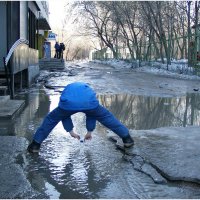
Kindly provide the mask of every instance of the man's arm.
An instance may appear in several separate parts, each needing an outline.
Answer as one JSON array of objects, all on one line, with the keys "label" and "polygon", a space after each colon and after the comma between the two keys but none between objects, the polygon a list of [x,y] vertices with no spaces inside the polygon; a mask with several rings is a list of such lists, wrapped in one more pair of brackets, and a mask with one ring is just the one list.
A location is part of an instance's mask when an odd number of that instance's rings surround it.
[{"label": "man's arm", "polygon": [[92,131],[95,129],[96,125],[96,119],[90,116],[86,115],[86,124],[87,134],[86,134],[84,139],[87,140],[93,139],[92,138]]},{"label": "man's arm", "polygon": [[73,130],[69,132],[71,136],[77,139],[80,139],[80,136],[77,134],[76,134]]},{"label": "man's arm", "polygon": [[92,133],[91,132],[87,132],[87,133],[84,138],[86,140],[91,140],[92,138]]}]

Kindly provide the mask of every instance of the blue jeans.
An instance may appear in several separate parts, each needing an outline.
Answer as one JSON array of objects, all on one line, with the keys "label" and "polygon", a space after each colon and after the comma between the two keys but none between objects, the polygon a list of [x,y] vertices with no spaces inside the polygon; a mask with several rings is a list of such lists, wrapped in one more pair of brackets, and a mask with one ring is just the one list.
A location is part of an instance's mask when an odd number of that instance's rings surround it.
[{"label": "blue jeans", "polygon": [[71,118],[71,114],[72,115],[78,112],[82,112],[86,114],[86,127],[87,131],[91,131],[90,132],[94,130],[96,126],[96,120],[98,121],[106,127],[113,131],[115,133],[121,138],[125,137],[129,135],[129,131],[128,130],[123,124],[119,122],[119,120],[114,117],[114,115],[105,108],[100,105],[94,109],[88,110],[77,111],[65,110],[58,107],[56,108],[47,115],[44,120],[42,124],[37,130],[33,138],[36,142],[41,143],[47,138],[49,134],[56,125],[61,121],[62,121],[63,126],[66,131],[69,132],[74,128],[73,123]]}]

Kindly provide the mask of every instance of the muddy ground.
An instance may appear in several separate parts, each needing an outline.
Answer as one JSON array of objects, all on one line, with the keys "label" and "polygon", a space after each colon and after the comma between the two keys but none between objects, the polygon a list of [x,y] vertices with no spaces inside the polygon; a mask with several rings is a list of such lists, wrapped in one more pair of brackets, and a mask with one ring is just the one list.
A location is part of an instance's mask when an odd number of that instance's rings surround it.
[{"label": "muddy ground", "polygon": [[[189,80],[163,75],[165,76],[139,72],[135,69],[116,69],[107,65],[91,63],[66,63],[66,68],[60,72],[55,69],[47,70],[42,70],[36,84],[29,90],[25,90],[17,96],[21,99],[26,99],[26,108],[12,124],[6,123],[0,129],[6,132],[1,136],[1,146],[0,151],[2,155],[0,167],[1,171],[0,184],[4,186],[0,188],[0,198],[7,198],[110,198],[200,198],[199,154],[200,150],[198,143],[200,136],[199,122],[200,118],[199,93],[199,80]],[[49,137],[43,144],[39,155],[33,156],[26,152],[26,148],[31,139],[32,135],[42,121],[43,117],[57,105],[61,91],[69,82],[82,81],[90,84],[96,91],[100,102],[111,111],[130,129],[130,133],[135,141],[135,146],[129,150],[121,148],[121,141],[111,132],[98,124],[93,136],[93,140],[82,144],[68,136],[60,124],[54,129]],[[77,132],[83,136],[85,132],[85,125],[84,116],[78,114],[73,117]]]},{"label": "muddy ground", "polygon": [[[81,81],[89,83],[98,93],[119,94],[124,94],[145,95],[166,97],[177,96],[185,95],[188,91],[190,93],[197,92],[195,90],[199,88],[199,80],[189,80],[177,78],[176,75],[172,76],[153,74],[142,72],[138,72],[137,69],[116,69],[107,65],[103,65],[90,62],[88,63],[77,64],[69,63],[67,64],[67,68],[71,71],[62,72],[55,75],[53,71],[52,79],[48,79],[46,85],[57,87],[61,87],[66,85],[67,83],[75,81]],[[55,76],[60,78],[56,80]]]}]

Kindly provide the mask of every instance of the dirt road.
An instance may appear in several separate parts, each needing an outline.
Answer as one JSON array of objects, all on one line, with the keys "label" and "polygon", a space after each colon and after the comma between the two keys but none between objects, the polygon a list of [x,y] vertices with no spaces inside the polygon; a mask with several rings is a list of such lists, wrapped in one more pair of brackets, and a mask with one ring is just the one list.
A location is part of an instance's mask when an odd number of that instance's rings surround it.
[{"label": "dirt road", "polygon": [[55,74],[48,80],[46,84],[55,87],[65,86],[67,84],[74,81],[81,81],[89,83],[98,93],[123,94],[145,95],[166,97],[181,96],[185,95],[187,93],[198,93],[193,89],[199,89],[200,80],[190,80],[182,79],[164,75],[159,75],[143,72],[138,72],[134,69],[122,69],[118,70],[111,67],[99,64],[93,63],[76,64],[72,63],[68,63],[67,66],[71,73],[61,73],[63,74],[51,72]]},{"label": "dirt road", "polygon": [[[51,198],[58,199],[79,198],[83,199],[90,198],[103,198],[107,199],[124,198],[130,199],[141,198],[200,198],[199,186],[200,178],[198,169],[199,163],[199,127],[189,126],[188,125],[199,125],[200,118],[199,91],[193,91],[199,88],[199,80],[187,80],[164,75],[157,75],[143,72],[139,72],[135,69],[126,69],[120,70],[104,65],[92,63],[67,63],[65,71],[42,71],[37,84],[29,90],[19,94],[19,99],[26,99],[26,107],[12,124],[8,123],[0,130],[8,130],[1,138],[1,144],[0,153],[4,156],[0,164],[1,169],[1,184],[0,197],[5,198]],[[44,142],[38,156],[34,156],[27,153],[26,148],[36,130],[46,114],[57,106],[61,92],[66,85],[75,81],[82,81],[90,84],[97,92],[100,102],[115,114],[128,128],[135,141],[135,145],[132,153],[139,155],[134,157],[116,149],[116,145],[108,139],[110,132],[98,123],[93,135],[93,140],[82,143],[70,137],[63,128],[60,122]],[[85,117],[79,113],[72,117],[77,133],[85,135]],[[195,93],[189,96],[185,93]]]}]

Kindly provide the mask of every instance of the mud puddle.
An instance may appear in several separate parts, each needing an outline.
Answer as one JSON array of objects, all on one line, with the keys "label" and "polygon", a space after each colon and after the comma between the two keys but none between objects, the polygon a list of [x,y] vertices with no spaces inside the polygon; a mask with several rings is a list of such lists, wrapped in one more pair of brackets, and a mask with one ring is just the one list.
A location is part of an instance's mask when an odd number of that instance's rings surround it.
[{"label": "mud puddle", "polygon": [[[116,146],[107,139],[107,130],[99,124],[94,132],[92,141],[82,143],[70,137],[62,127],[60,122],[44,142],[39,155],[33,156],[27,154],[24,158],[25,165],[23,165],[25,173],[33,188],[47,198],[150,198],[184,198],[199,197],[198,188],[187,186],[181,187],[178,185],[156,184],[147,176],[134,170],[132,165],[123,158],[123,154],[114,147]],[[200,95],[189,94],[185,97],[167,98],[127,95],[119,94],[117,95],[98,95],[100,103],[106,107],[123,123],[131,129],[152,129],[160,127],[173,126],[180,126],[199,125],[200,119]],[[30,141],[34,132],[42,121],[46,114],[57,106],[59,99],[59,95],[47,95],[44,90],[35,89],[28,94],[18,96],[26,101],[26,107],[22,113],[12,123],[6,122],[1,123],[1,130],[4,130],[3,135],[14,135],[26,137]],[[79,113],[72,117],[75,127],[76,132],[83,136],[86,132],[85,125],[85,116]]]},{"label": "mud puddle", "polygon": [[119,119],[131,129],[141,130],[150,129],[156,129],[154,128],[173,126],[183,127],[191,125],[199,125],[200,123],[199,118],[200,120],[200,102],[199,104],[200,94],[188,94],[187,96],[172,98],[153,97],[145,96],[137,96],[126,94],[119,94],[117,95],[98,95],[101,104],[102,104],[115,114],[115,116]]},{"label": "mud puddle", "polygon": [[[127,94],[115,94],[109,95],[98,95],[99,102],[108,109],[123,123],[131,129],[139,130],[152,129],[163,127],[173,126],[184,127],[192,125],[200,126],[200,94],[188,94],[182,97],[167,98],[165,97],[139,96]],[[1,135],[18,135],[25,136],[28,138],[41,122],[44,116],[53,108],[57,106],[59,99],[59,93],[56,95],[51,94],[47,95],[44,90],[36,89],[29,93],[30,94],[21,95],[17,98],[26,100],[26,107],[22,112],[16,119],[12,120],[1,120],[0,125]]]}]

